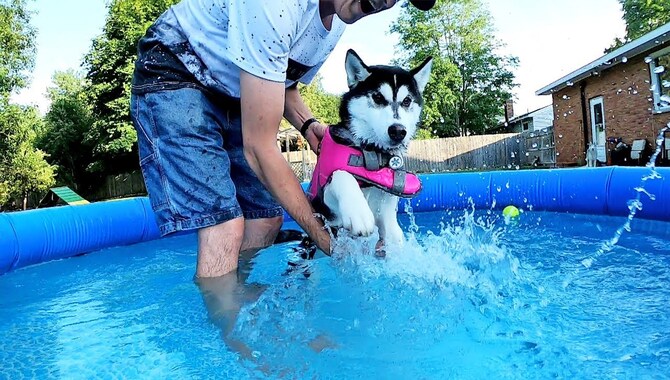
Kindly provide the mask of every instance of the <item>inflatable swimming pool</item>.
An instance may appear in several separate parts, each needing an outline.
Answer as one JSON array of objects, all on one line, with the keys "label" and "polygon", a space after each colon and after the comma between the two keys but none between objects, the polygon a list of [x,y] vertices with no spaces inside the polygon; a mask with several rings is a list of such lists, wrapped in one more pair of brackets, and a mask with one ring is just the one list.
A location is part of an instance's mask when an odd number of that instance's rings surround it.
[{"label": "inflatable swimming pool", "polygon": [[[641,196],[644,205],[635,218],[670,221],[670,168],[656,168],[660,177],[642,182],[643,178],[650,175],[651,169],[643,167],[604,167],[541,170],[497,171],[474,173],[450,173],[422,175],[423,191],[409,203],[415,212],[462,209],[473,206],[478,210],[501,209],[508,205],[515,205],[521,209],[597,215],[624,216],[630,214],[629,201]],[[148,198],[142,197],[77,206],[66,206],[21,212],[0,214],[0,274],[30,265],[74,256],[110,247],[129,245],[160,238]],[[290,224],[291,218],[286,215],[285,222]],[[652,201],[642,191],[652,195]],[[406,208],[401,204],[400,212]]]},{"label": "inflatable swimming pool", "polygon": [[[574,169],[423,175],[424,190],[418,198],[401,206],[400,223],[407,236],[404,247],[389,247],[387,258],[380,260],[373,255],[375,238],[349,240],[340,236],[341,250],[331,258],[301,261],[296,251],[297,242],[274,245],[241,262],[239,276],[193,280],[198,240],[193,232],[159,239],[146,197],[1,215],[0,232],[3,274],[0,278],[0,378],[220,378],[249,379],[300,378],[365,379],[369,378],[502,379],[535,378],[666,378],[670,361],[670,239],[668,170],[641,168]],[[500,210],[512,204],[523,211],[513,222],[504,219]]]}]

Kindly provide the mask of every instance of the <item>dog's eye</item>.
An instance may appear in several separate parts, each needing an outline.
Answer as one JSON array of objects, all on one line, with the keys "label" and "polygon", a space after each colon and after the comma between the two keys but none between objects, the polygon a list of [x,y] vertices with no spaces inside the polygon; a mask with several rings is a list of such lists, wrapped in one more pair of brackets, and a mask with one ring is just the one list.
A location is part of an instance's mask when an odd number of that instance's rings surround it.
[{"label": "dog's eye", "polygon": [[373,101],[378,105],[384,105],[386,104],[386,100],[382,94],[378,92],[376,94],[375,92],[372,96]]},{"label": "dog's eye", "polygon": [[406,108],[410,106],[412,102],[412,99],[408,96],[406,97],[405,97],[401,104],[402,106]]}]

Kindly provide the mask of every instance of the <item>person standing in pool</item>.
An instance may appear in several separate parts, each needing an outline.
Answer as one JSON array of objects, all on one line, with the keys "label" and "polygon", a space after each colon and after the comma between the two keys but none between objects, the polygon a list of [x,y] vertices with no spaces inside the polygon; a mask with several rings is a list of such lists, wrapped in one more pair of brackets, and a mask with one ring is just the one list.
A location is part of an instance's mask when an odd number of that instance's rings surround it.
[{"label": "person standing in pool", "polygon": [[[196,278],[220,277],[237,269],[239,251],[254,250],[270,245],[280,230],[284,208],[324,252],[330,254],[330,236],[317,219],[297,179],[276,145],[276,137],[281,119],[285,118],[304,135],[312,149],[316,150],[326,126],[318,122],[300,97],[296,84],[310,82],[334,48],[347,25],[396,5],[397,0],[181,0],[159,17],[139,42],[131,93],[131,118],[137,131],[140,163],[149,196],[163,236],[176,231],[198,229],[198,252]],[[435,0],[408,0],[418,8],[426,11],[434,6]]]}]

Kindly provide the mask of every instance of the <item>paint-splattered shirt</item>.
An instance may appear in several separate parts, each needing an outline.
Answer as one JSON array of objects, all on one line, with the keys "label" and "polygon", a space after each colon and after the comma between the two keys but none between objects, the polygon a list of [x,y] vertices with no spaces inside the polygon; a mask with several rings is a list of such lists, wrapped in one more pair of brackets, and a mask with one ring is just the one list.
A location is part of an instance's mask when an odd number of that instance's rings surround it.
[{"label": "paint-splattered shirt", "polygon": [[183,0],[162,15],[159,21],[162,25],[157,30],[162,43],[170,49],[193,75],[206,87],[223,92],[238,99],[240,92],[239,79],[240,69],[270,81],[285,82],[287,87],[298,82],[309,84],[339,41],[346,25],[334,15],[331,30],[325,28],[320,17],[319,0]]}]

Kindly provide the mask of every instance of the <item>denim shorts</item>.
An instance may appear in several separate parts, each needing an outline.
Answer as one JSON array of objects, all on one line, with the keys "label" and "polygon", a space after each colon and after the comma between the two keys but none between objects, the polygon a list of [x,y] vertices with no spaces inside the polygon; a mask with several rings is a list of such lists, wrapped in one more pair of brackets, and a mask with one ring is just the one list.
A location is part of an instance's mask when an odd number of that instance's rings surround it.
[{"label": "denim shorts", "polygon": [[229,107],[214,96],[196,88],[185,86],[180,88],[131,94],[131,117],[137,132],[140,164],[151,203],[157,218],[161,234],[165,235],[177,231],[203,228],[243,216],[248,219],[268,218],[282,216],[284,211],[259,180],[248,164],[243,152],[239,108]]}]

